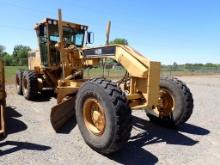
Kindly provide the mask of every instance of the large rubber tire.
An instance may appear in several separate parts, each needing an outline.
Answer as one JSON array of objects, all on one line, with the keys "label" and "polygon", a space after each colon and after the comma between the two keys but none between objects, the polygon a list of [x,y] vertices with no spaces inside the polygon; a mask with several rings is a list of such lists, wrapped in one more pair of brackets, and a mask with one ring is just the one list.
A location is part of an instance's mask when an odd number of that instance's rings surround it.
[{"label": "large rubber tire", "polygon": [[[78,91],[75,104],[76,116],[77,121],[80,131],[85,142],[93,149],[98,152],[102,154],[109,154],[118,150],[128,141],[132,127],[131,110],[129,106],[125,95],[119,87],[114,83],[108,80],[98,78],[85,82]],[[106,120],[106,124],[105,129],[103,134],[98,136],[92,133],[86,126],[84,119],[83,112],[83,108],[85,101],[89,98],[95,98],[103,107]]]},{"label": "large rubber tire", "polygon": [[16,70],[16,75],[15,79],[16,87],[17,94],[22,95],[23,94],[22,87],[22,83],[23,71],[19,70],[17,72]]},{"label": "large rubber tire", "polygon": [[176,78],[170,78],[164,77],[166,78],[161,78],[160,83],[160,88],[169,91],[173,97],[175,104],[173,111],[167,116],[163,117],[165,116],[161,117],[162,116],[157,117],[148,113],[147,114],[151,121],[167,126],[173,127],[177,127],[181,125],[187,121],[190,117],[192,115],[193,109],[193,98],[189,88],[186,85],[186,84]]},{"label": "large rubber tire", "polygon": [[24,71],[22,81],[22,87],[23,85],[22,89],[24,97],[28,100],[35,100],[38,94],[38,89],[37,74],[33,71]]}]

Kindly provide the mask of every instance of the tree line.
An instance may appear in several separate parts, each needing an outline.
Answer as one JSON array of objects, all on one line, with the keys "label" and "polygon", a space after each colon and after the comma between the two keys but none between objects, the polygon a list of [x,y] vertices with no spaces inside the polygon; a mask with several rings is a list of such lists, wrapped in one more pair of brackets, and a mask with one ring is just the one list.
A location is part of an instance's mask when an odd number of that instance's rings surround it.
[{"label": "tree line", "polygon": [[1,57],[4,61],[6,66],[24,66],[28,64],[28,52],[32,49],[28,46],[22,45],[16,45],[13,50],[12,54],[9,54],[9,53],[5,51],[5,47],[2,45],[0,45],[0,59]]},{"label": "tree line", "polygon": [[162,69],[165,70],[181,71],[187,70],[189,71],[204,70],[211,69],[215,69],[220,70],[220,64],[208,63],[203,64],[201,63],[192,63],[178,64],[175,62],[171,65],[162,65]]}]

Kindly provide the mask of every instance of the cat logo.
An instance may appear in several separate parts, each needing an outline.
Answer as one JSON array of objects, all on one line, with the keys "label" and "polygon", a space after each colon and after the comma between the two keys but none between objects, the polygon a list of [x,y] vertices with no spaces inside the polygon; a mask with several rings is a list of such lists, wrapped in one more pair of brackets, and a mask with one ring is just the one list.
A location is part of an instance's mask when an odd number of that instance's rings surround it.
[{"label": "cat logo", "polygon": [[101,55],[102,53],[102,49],[95,49],[94,52],[96,55]]}]

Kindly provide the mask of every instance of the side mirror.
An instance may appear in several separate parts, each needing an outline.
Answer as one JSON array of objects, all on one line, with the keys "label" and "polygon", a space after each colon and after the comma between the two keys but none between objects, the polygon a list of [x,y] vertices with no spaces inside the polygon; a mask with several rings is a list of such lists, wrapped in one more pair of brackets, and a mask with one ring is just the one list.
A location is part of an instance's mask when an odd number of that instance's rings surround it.
[{"label": "side mirror", "polygon": [[88,32],[87,35],[87,43],[92,44],[94,43],[94,33],[92,32]]}]

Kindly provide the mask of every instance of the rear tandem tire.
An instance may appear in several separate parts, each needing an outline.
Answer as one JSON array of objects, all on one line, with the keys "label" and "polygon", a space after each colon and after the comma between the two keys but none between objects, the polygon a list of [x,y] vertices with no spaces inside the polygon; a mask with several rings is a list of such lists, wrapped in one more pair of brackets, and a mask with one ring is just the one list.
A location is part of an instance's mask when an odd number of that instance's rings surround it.
[{"label": "rear tandem tire", "polygon": [[[189,88],[181,81],[176,78],[170,78],[164,77],[166,78],[161,78],[160,83],[160,92],[163,91],[167,91],[173,99],[174,100],[173,109],[174,110],[171,110],[169,114],[165,115],[159,115],[159,117],[157,117],[151,114],[147,113],[147,115],[152,122],[155,122],[162,125],[170,127],[177,127],[181,125],[187,121],[190,117],[192,115],[193,109],[193,98]],[[159,114],[161,113],[159,112],[158,112]]]},{"label": "rear tandem tire", "polygon": [[36,98],[38,94],[38,89],[37,74],[33,71],[24,71],[22,81],[22,89],[24,97],[28,100],[32,100],[36,99]]},{"label": "rear tandem tire", "polygon": [[19,70],[16,72],[15,82],[16,84],[16,88],[17,94],[22,95],[23,95],[22,87],[22,83],[23,71]]},{"label": "rear tandem tire", "polygon": [[[78,92],[75,104],[76,116],[77,121],[80,131],[85,142],[93,149],[98,152],[102,154],[109,154],[114,152],[120,149],[129,139],[132,126],[131,110],[129,106],[125,95],[119,87],[114,83],[110,81],[101,78],[97,78],[86,82],[82,85]],[[102,130],[101,128],[99,132],[99,127],[97,127],[98,133],[96,134],[93,129],[90,128],[91,124],[95,125],[96,122],[92,121],[94,119],[93,116],[94,113],[97,109],[102,110],[102,116],[99,118],[106,120],[101,122]],[[95,102],[100,106],[94,110],[93,104],[91,104],[86,108],[88,101]],[[89,127],[87,119],[90,114],[92,115],[90,122],[91,122]],[[89,110],[89,113],[85,112]],[[103,122],[105,124],[103,127]]]}]

